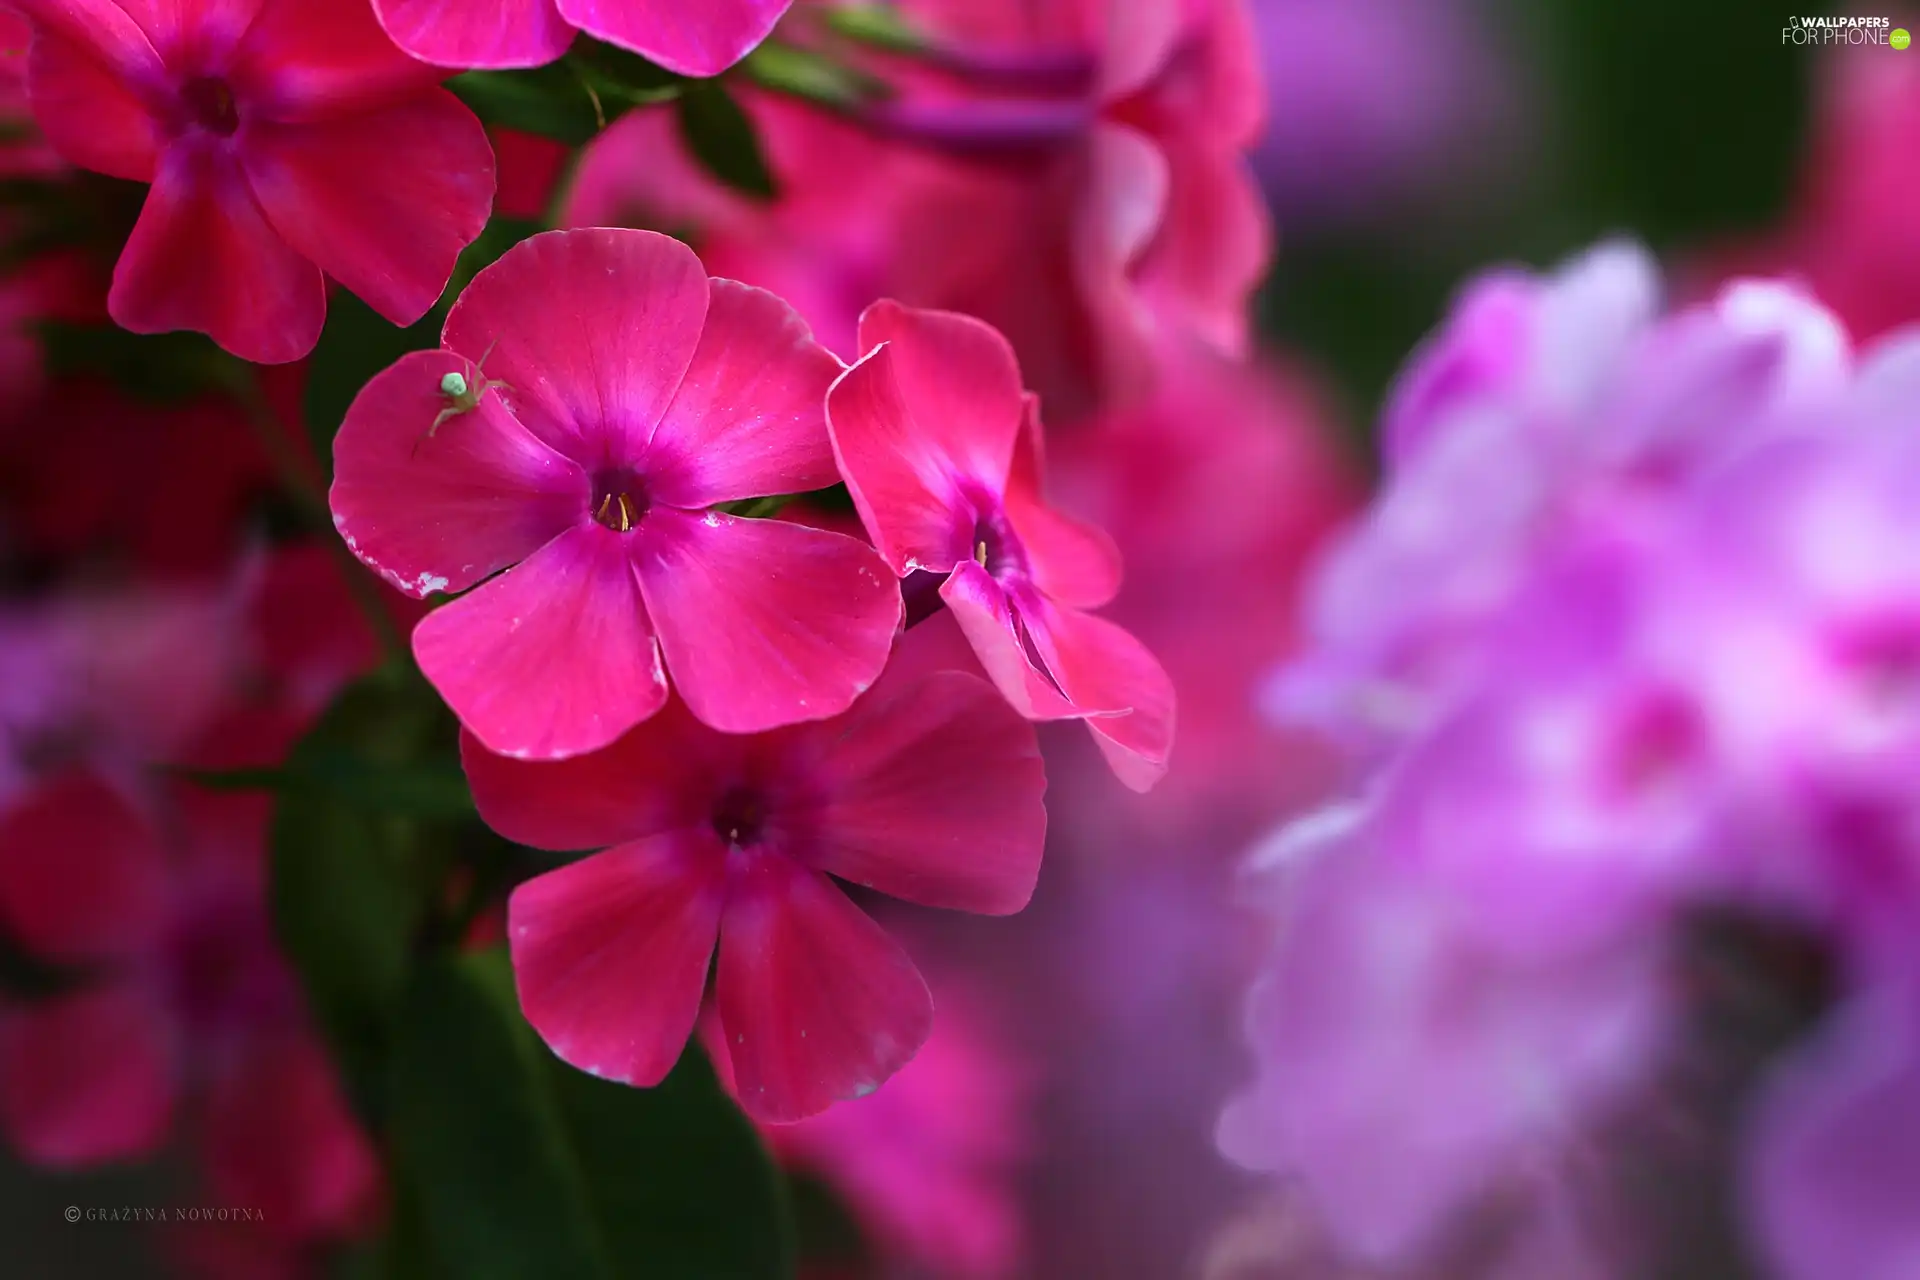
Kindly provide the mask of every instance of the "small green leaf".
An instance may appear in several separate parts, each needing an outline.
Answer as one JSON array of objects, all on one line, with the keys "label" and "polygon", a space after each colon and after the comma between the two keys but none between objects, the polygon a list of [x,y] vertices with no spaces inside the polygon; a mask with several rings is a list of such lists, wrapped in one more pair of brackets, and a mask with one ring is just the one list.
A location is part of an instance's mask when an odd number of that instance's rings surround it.
[{"label": "small green leaf", "polygon": [[778,191],[752,122],[723,86],[711,80],[689,86],[678,101],[678,119],[683,138],[700,163],[727,185],[757,198],[771,200]]},{"label": "small green leaf", "polygon": [[924,50],[928,44],[926,36],[892,5],[876,3],[834,4],[825,10],[827,24],[835,32],[848,38],[883,50],[911,54]]},{"label": "small green leaf", "polygon": [[603,102],[596,102],[596,91],[566,62],[555,62],[539,68],[509,71],[470,71],[449,79],[446,86],[485,123],[542,136],[572,146],[580,146],[594,138],[608,122]]},{"label": "small green leaf", "polygon": [[741,64],[742,73],[759,85],[779,93],[837,109],[845,109],[889,96],[892,91],[886,82],[814,52],[786,44],[767,41],[751,52]]},{"label": "small green leaf", "polygon": [[621,115],[636,107],[669,101],[678,95],[686,81],[629,52],[584,39],[565,58],[538,68],[507,71],[470,71],[448,80],[448,87],[486,123],[532,133],[576,147],[590,141]]},{"label": "small green leaf", "polygon": [[432,1249],[453,1274],[480,1280],[625,1280],[767,1280],[792,1274],[792,1231],[781,1186],[751,1127],[718,1088],[696,1048],[657,1089],[633,1089],[583,1076],[555,1060],[520,1016],[506,955],[499,951],[446,957],[421,967],[410,993],[394,1065],[394,1141],[399,1167],[419,1201]]}]

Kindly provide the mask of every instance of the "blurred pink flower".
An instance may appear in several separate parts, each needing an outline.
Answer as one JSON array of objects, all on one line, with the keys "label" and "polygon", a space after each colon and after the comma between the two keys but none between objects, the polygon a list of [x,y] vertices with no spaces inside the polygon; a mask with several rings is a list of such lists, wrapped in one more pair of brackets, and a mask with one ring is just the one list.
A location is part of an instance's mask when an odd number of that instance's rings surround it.
[{"label": "blurred pink flower", "polygon": [[1326,749],[1306,734],[1274,726],[1258,709],[1255,696],[1274,659],[1295,644],[1297,597],[1308,558],[1360,501],[1359,472],[1341,457],[1333,415],[1307,377],[1272,360],[1247,367],[1191,347],[1163,353],[1164,379],[1152,399],[1134,410],[1100,416],[1048,438],[1050,478],[1064,510],[1085,515],[1114,535],[1127,569],[1109,612],[1164,662],[1180,699],[1180,762],[1147,798],[1118,797],[1063,751],[1054,757],[1054,807],[1065,827],[1099,859],[1236,851],[1330,781]]},{"label": "blurred pink flower", "polygon": [[921,1274],[964,1280],[995,1280],[1020,1274],[1023,1228],[1014,1179],[1032,1144],[1026,1112],[1029,1081],[966,1000],[954,1004],[943,992],[939,1020],[917,1056],[876,1092],[795,1124],[762,1126],[762,1131],[782,1163],[818,1177],[843,1196],[884,1257],[900,1261]]},{"label": "blurred pink flower", "polygon": [[[1430,1252],[1510,1177],[1543,1173],[1576,1196],[1617,1197],[1591,1171],[1642,1137],[1624,1118],[1702,1101],[1661,1098],[1670,1069],[1743,1071],[1762,1082],[1754,1108],[1726,1108],[1747,1202],[1741,1226],[1788,1279],[1897,1274],[1920,1240],[1900,1211],[1913,1173],[1860,1124],[1864,1098],[1893,1126],[1920,1101],[1904,1098],[1920,829],[1910,781],[1920,756],[1920,506],[1912,492],[1920,467],[1920,346],[1910,338],[1855,353],[1835,318],[1790,286],[1742,281],[1705,305],[1657,316],[1650,267],[1615,247],[1544,280],[1506,274],[1478,287],[1415,359],[1388,409],[1402,429],[1377,506],[1334,552],[1310,597],[1314,649],[1290,677],[1290,708],[1326,711],[1363,741],[1352,803],[1294,826],[1260,853],[1281,916],[1277,948],[1254,994],[1250,1022],[1260,1079],[1222,1121],[1222,1145],[1245,1165],[1301,1175],[1344,1243],[1370,1257],[1401,1260]],[[1722,965],[1796,1019],[1756,1046],[1731,1037],[1699,949],[1718,920],[1755,934]],[[1629,1218],[1605,1243],[1617,1259],[1662,1249]],[[1804,981],[1797,949],[1812,951],[1833,981]],[[1785,972],[1759,965],[1769,947],[1793,961]]]},{"label": "blurred pink flower", "polygon": [[589,152],[567,216],[575,225],[633,220],[692,235],[716,268],[787,295],[844,356],[856,314],[876,297],[977,315],[1008,334],[1053,417],[1063,420],[1146,394],[1161,337],[1198,341],[1237,356],[1247,349],[1247,299],[1264,272],[1271,241],[1264,208],[1242,154],[1260,127],[1259,77],[1242,0],[1151,0],[1143,5],[939,2],[908,7],[929,46],[920,61],[890,59],[876,69],[902,90],[854,123],[765,98],[747,98],[782,187],[778,201],[763,207],[726,193],[689,161],[666,113],[632,112]]},{"label": "blurred pink flower", "polygon": [[[65,601],[0,624],[0,729],[0,928],[33,959],[71,971],[53,994],[0,1009],[0,1128],[25,1159],[52,1167],[80,1168],[152,1155],[183,1122],[194,1136],[210,1191],[226,1203],[259,1208],[273,1242],[334,1238],[366,1226],[379,1183],[378,1159],[347,1108],[324,1052],[310,1030],[296,983],[273,947],[265,905],[265,797],[206,793],[155,770],[237,750],[242,764],[271,764],[338,687],[368,663],[371,648],[357,614],[336,612],[291,648],[274,637],[275,591],[315,585],[314,567],[335,568],[295,552],[267,558],[233,589],[157,591]],[[233,730],[264,713],[235,717],[250,704],[288,699],[271,735]]]},{"label": "blurred pink flower", "polygon": [[903,578],[918,571],[946,577],[940,592],[996,686],[1021,714],[1033,720],[1083,719],[1116,776],[1136,791],[1148,790],[1165,774],[1174,736],[1174,690],[1159,662],[1129,633],[1090,612],[1116,595],[1122,574],[1118,553],[1104,533],[1058,513],[1046,500],[1037,402],[1022,390],[1020,367],[1005,339],[979,320],[949,313],[918,311],[883,300],[863,314],[859,336],[866,354],[833,385],[826,408],[834,452],[857,509],[884,561]]},{"label": "blurred pink flower", "polygon": [[199,330],[242,359],[278,364],[304,357],[318,341],[326,310],[325,272],[396,324],[411,324],[437,300],[461,251],[485,226],[494,193],[493,155],[477,118],[437,83],[445,73],[407,58],[381,32],[366,0],[268,0],[251,6],[154,6],[116,0],[16,0],[34,33],[26,85],[38,124],[58,153],[82,168],[153,185],[117,268],[107,305],[118,324],[137,332]]},{"label": "blurred pink flower", "polygon": [[528,758],[556,758],[604,747],[666,703],[668,671],[683,701],[703,722],[728,732],[752,732],[840,713],[880,674],[901,616],[900,595],[872,550],[853,538],[781,521],[743,519],[715,508],[734,500],[824,488],[838,479],[823,417],[826,390],[841,367],[781,299],[729,280],[709,280],[694,253],[669,237],[626,229],[545,233],[518,245],[477,277],[449,312],[441,350],[408,355],[362,389],[336,438],[332,512],[350,549],[401,591],[414,596],[475,590],[422,620],[412,642],[422,671],[487,748]]},{"label": "blurred pink flower", "polygon": [[522,884],[509,902],[509,936],[522,1010],[559,1057],[600,1077],[643,1086],[659,1083],[680,1056],[702,1006],[718,946],[713,1006],[730,1077],[747,1112],[761,1121],[795,1121],[871,1092],[911,1059],[933,1024],[931,996],[907,954],[833,883],[834,877],[925,905],[997,915],[1019,911],[1034,890],[1044,840],[1044,773],[1031,730],[982,680],[947,672],[916,682],[887,680],[839,719],[749,736],[720,734],[697,721],[678,700],[601,752],[536,764],[493,755],[465,734],[462,756],[482,817],[507,838],[548,850],[604,850]]}]

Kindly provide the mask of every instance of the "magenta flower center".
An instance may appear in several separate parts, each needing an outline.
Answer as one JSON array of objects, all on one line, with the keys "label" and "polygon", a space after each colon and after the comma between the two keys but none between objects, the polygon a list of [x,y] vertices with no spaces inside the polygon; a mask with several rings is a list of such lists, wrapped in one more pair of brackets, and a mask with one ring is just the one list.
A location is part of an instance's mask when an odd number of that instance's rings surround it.
[{"label": "magenta flower center", "polygon": [[1025,581],[1029,575],[1029,566],[1025,550],[1003,511],[995,508],[977,506],[983,513],[977,516],[972,536],[972,557],[1002,586]]},{"label": "magenta flower center", "polygon": [[639,476],[628,470],[615,470],[602,473],[595,478],[592,508],[593,518],[602,525],[618,533],[630,533],[640,522],[651,505]]},{"label": "magenta flower center", "polygon": [[712,821],[716,834],[733,849],[749,848],[758,843],[765,833],[767,809],[764,799],[754,790],[747,788],[735,788],[724,795],[714,809]]},{"label": "magenta flower center", "polygon": [[222,78],[202,76],[188,80],[181,89],[180,98],[190,123],[219,136],[231,136],[237,131],[240,122],[235,97],[229,84]]}]

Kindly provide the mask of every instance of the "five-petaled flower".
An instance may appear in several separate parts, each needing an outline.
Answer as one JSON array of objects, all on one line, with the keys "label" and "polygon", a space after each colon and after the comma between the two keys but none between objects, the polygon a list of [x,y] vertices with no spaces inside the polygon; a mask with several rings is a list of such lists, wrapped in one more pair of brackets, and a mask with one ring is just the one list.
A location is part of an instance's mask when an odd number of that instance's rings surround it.
[{"label": "five-petaled flower", "polygon": [[[712,728],[743,734],[839,714],[879,676],[903,615],[899,588],[872,549],[853,537],[775,520],[740,518],[711,508],[738,499],[823,488],[837,480],[824,422],[824,395],[841,367],[782,300],[757,289],[708,276],[681,242],[645,231],[600,229],[536,235],[481,273],[451,309],[439,351],[411,353],[361,391],[335,440],[334,522],[358,556],[410,595],[461,591],[507,571],[421,621],[413,636],[418,663],[472,734],[494,752],[551,759],[602,748],[666,704],[668,671],[690,711]],[[447,374],[482,392],[470,408],[429,433],[448,404]]]},{"label": "five-petaled flower", "polygon": [[863,359],[840,378],[829,395],[828,417],[836,457],[860,515],[882,556],[903,577],[917,570],[949,575],[940,592],[991,678],[1017,709],[1033,720],[1085,718],[1115,775],[1135,790],[1148,790],[1165,772],[1174,729],[1174,691],[1160,663],[1124,629],[1084,611],[1112,600],[1121,581],[1119,556],[1107,536],[1050,508],[1044,501],[1038,401],[1024,393],[1014,352],[998,332],[976,319],[882,302],[868,309],[859,326]]},{"label": "five-petaled flower", "polygon": [[659,1082],[676,1062],[701,1012],[711,966],[718,1043],[745,1109],[758,1120],[787,1123],[870,1092],[911,1059],[930,1031],[933,1005],[924,980],[903,950],[832,882],[832,876],[920,904],[992,914],[1021,910],[1034,889],[1045,840],[1044,772],[1033,731],[985,682],[963,672],[940,672],[918,680],[890,676],[841,718],[752,736],[715,733],[675,703],[604,751],[557,762],[527,763],[493,755],[465,736],[463,758],[481,816],[507,838],[550,850],[604,849],[520,886],[509,902],[509,938],[522,1010],[561,1059],[601,1077],[644,1086]]},{"label": "five-petaled flower", "polygon": [[400,46],[415,56],[440,65],[473,68],[511,68],[544,65],[564,55],[578,31],[641,54],[668,69],[689,76],[713,76],[733,65],[768,35],[793,0],[534,0],[374,0],[382,24]]},{"label": "five-petaled flower", "polygon": [[397,324],[411,324],[437,301],[460,253],[486,225],[496,184],[491,147],[477,118],[437,83],[446,73],[408,58],[381,32],[365,0],[235,0],[229,3],[151,4],[128,0],[11,0],[33,26],[26,87],[38,122],[53,146],[76,165],[153,186],[114,273],[108,308],[119,325],[137,332],[200,330],[243,359],[275,364],[304,357],[317,343],[326,312],[325,272]]}]

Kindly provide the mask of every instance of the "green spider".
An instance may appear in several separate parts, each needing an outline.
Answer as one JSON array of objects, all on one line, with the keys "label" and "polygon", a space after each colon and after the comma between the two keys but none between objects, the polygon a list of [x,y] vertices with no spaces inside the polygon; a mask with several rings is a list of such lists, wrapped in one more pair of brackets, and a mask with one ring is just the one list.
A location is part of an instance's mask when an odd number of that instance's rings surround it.
[{"label": "green spider", "polygon": [[[441,426],[450,419],[474,411],[488,391],[498,389],[512,389],[505,380],[492,380],[484,378],[484,365],[497,344],[497,338],[477,362],[470,366],[470,374],[452,370],[441,376],[438,391],[448,405],[440,411],[421,439],[415,443],[415,453],[423,440],[433,438]],[[480,382],[477,388],[472,385],[474,378]]]}]

